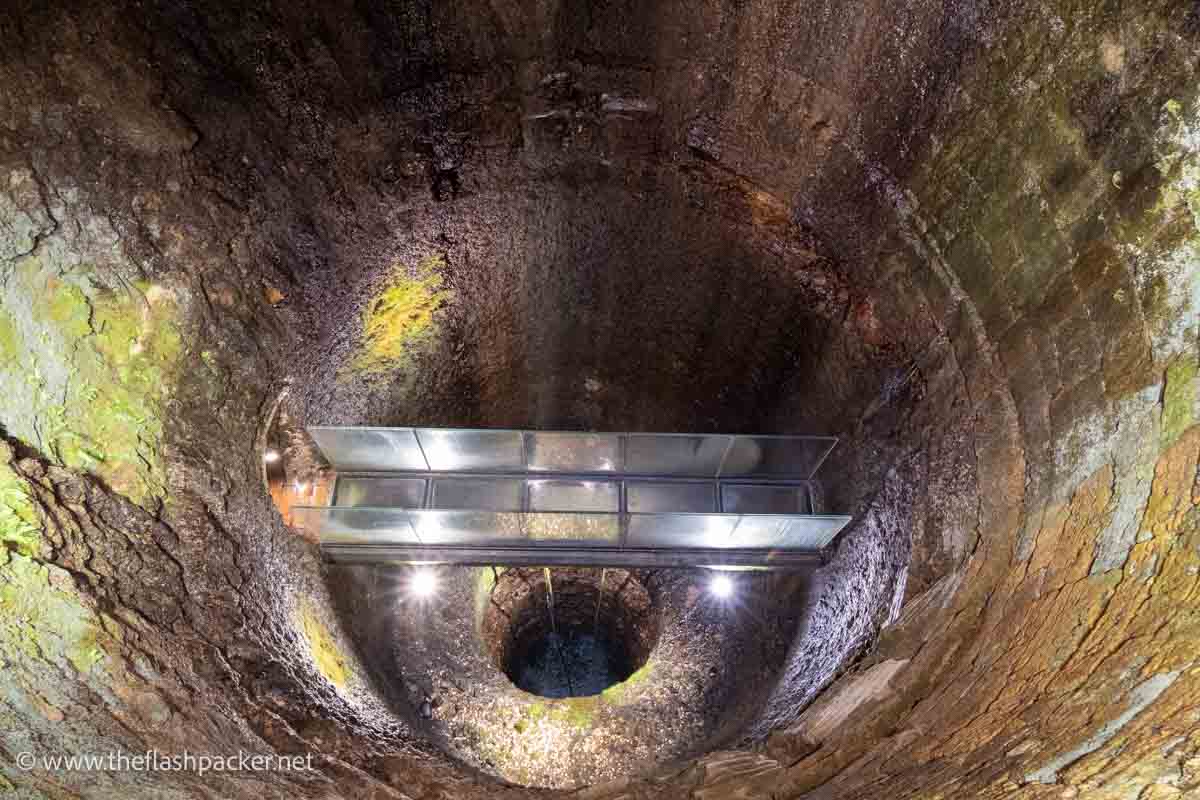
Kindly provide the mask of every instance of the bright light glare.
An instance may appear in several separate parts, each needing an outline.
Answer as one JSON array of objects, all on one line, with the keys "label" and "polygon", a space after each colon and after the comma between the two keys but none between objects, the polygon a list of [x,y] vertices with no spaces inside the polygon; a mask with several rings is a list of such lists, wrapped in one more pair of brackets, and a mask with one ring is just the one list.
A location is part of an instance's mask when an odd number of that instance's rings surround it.
[{"label": "bright light glare", "polygon": [[710,585],[710,591],[719,598],[723,599],[727,599],[732,596],[734,588],[733,580],[728,575],[718,575],[712,578]]},{"label": "bright light glare", "polygon": [[411,590],[414,595],[421,597],[428,597],[432,595],[436,589],[437,585],[437,578],[433,571],[428,569],[420,569],[415,572],[411,581]]},{"label": "bright light glare", "polygon": [[264,452],[263,460],[267,463],[275,463],[279,461],[280,455],[277,451],[273,450],[268,450]]}]

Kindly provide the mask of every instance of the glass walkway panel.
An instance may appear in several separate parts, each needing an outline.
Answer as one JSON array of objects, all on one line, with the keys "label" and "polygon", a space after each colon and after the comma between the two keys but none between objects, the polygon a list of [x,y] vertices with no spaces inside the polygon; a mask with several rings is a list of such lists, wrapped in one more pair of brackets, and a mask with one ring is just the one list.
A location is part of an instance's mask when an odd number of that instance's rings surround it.
[{"label": "glass walkway panel", "polygon": [[831,437],[623,433],[592,433],[462,429],[313,427],[308,430],[337,475],[331,505],[293,508],[295,522],[318,533],[325,558],[338,562],[400,561],[477,564],[661,567],[705,566],[793,568],[820,563],[822,551],[851,518],[821,513],[820,490],[813,478],[837,441]]}]

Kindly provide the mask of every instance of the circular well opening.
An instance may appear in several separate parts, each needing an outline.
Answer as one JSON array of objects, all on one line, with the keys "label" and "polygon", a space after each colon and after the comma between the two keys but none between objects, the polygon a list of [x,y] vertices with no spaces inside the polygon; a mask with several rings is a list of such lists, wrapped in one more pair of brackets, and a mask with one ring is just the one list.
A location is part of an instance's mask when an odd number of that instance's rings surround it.
[{"label": "circular well opening", "polygon": [[482,632],[496,664],[519,689],[542,697],[557,698],[595,695],[627,678],[644,665],[657,640],[658,626],[649,592],[634,573],[618,569],[560,569],[546,570],[513,568],[500,574],[492,590]]}]

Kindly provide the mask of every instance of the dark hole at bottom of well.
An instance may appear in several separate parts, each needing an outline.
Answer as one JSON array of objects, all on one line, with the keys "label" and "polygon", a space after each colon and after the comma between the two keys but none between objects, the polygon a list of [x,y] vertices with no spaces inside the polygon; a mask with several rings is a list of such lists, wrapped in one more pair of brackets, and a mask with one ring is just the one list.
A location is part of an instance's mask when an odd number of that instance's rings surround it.
[{"label": "dark hole at bottom of well", "polygon": [[602,634],[598,636],[587,630],[564,629],[558,633],[550,632],[530,642],[514,660],[510,677],[520,689],[537,695],[552,698],[595,695],[607,688],[628,678],[633,671],[628,653],[623,646]]}]

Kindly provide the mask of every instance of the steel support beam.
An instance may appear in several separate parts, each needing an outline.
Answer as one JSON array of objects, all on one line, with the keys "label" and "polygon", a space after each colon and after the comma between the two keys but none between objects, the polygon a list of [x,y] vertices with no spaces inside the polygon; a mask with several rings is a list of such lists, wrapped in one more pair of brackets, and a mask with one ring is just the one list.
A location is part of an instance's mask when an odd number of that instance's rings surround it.
[{"label": "steel support beam", "polygon": [[439,563],[468,566],[504,565],[508,566],[658,568],[683,567],[730,567],[787,570],[809,569],[822,565],[822,553],[792,550],[664,548],[626,548],[523,546],[495,546],[473,545],[462,546],[380,545],[359,544],[347,545],[323,544],[320,549],[328,562],[342,564],[387,562],[408,563]]}]

